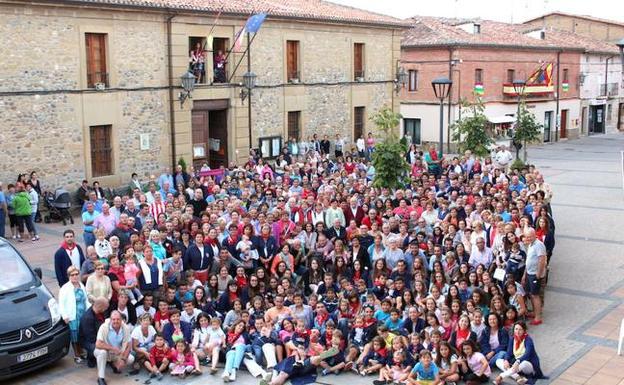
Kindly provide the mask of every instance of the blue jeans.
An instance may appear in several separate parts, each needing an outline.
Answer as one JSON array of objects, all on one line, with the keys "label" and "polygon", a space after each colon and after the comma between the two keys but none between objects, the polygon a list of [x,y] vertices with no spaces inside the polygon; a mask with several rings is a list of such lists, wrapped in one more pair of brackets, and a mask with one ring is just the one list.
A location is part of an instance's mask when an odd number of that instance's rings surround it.
[{"label": "blue jeans", "polygon": [[231,373],[233,369],[238,370],[244,357],[246,351],[247,345],[239,345],[226,353],[225,372],[227,373]]},{"label": "blue jeans", "polygon": [[95,237],[93,233],[91,232],[84,232],[83,235],[83,237],[86,247],[91,246],[93,246],[95,242]]},{"label": "blue jeans", "polygon": [[257,363],[261,365],[262,365],[263,359],[263,357],[262,346],[257,344],[252,344],[251,346],[252,352]]},{"label": "blue jeans", "polygon": [[499,359],[503,359],[505,358],[506,352],[505,351],[501,351],[492,356],[492,357],[489,361],[489,366],[492,368],[496,368],[496,361]]},{"label": "blue jeans", "polygon": [[5,237],[5,229],[6,213],[4,209],[0,209],[0,237]]}]

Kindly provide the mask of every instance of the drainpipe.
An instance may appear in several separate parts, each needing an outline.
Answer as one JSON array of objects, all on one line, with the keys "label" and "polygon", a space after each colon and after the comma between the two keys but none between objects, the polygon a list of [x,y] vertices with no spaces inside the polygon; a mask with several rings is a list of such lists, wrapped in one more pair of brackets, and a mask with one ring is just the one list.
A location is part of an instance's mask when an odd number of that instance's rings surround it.
[{"label": "drainpipe", "polygon": [[[451,111],[452,105],[451,101],[452,101],[453,88],[452,85],[448,97],[448,101],[447,124],[447,153],[451,153],[450,149],[451,135],[450,131],[451,121]],[[452,81],[452,69],[453,63],[452,65],[453,55],[453,47],[449,47],[449,53],[448,74],[448,78]]]},{"label": "drainpipe", "polygon": [[172,47],[172,21],[175,15],[169,15],[166,20],[167,46],[168,77],[169,106],[170,120],[170,130],[172,170],[175,170],[176,164],[176,149],[175,126],[174,90],[173,79]]},{"label": "drainpipe", "polygon": [[557,51],[557,67],[556,82],[557,86],[556,90],[556,125],[555,138],[555,142],[559,140],[560,118],[559,113],[560,115],[560,104],[559,106],[560,98],[560,57],[561,51]]}]

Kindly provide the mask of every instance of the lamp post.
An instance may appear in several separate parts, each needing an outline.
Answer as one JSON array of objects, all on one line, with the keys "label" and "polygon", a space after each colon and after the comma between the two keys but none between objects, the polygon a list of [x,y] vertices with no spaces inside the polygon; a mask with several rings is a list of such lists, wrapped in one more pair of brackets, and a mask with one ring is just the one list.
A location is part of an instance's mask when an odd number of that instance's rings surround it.
[{"label": "lamp post", "polygon": [[439,159],[442,160],[443,144],[443,107],[444,99],[446,99],[450,93],[452,81],[446,77],[438,77],[431,82],[436,98],[438,98],[440,102],[440,114],[439,137]]},{"label": "lamp post", "polygon": [[398,95],[401,89],[405,87],[408,81],[408,74],[403,67],[398,67],[397,70],[395,81],[395,91],[397,95]]},{"label": "lamp post", "polygon": [[[520,114],[521,98],[526,86],[526,81],[518,79],[512,82],[514,90],[517,96],[517,104],[516,123],[515,130],[518,131],[520,124]],[[523,144],[517,142],[512,138],[512,143],[516,150],[516,159],[520,158],[519,157],[519,151]],[[525,148],[525,154],[526,152],[526,146]],[[525,159],[526,161],[526,154]]]},{"label": "lamp post", "polygon": [[[244,104],[244,100],[251,95],[251,91],[255,88],[256,84],[257,75],[251,71],[247,71],[243,76],[243,80],[242,87],[240,94],[241,100]],[[251,100],[249,100],[248,105],[248,125],[249,145],[249,149],[253,148],[252,141],[252,129],[251,106]]]},{"label": "lamp post", "polygon": [[181,76],[181,83],[183,90],[179,95],[179,99],[182,107],[186,99],[190,99],[192,98],[191,94],[194,89],[196,77],[190,72],[186,72],[185,74]]}]

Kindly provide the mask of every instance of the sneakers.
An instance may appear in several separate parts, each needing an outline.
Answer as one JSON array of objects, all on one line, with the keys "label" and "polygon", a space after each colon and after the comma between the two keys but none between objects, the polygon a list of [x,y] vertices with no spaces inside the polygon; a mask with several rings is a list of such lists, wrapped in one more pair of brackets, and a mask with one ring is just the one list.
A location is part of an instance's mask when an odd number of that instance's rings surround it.
[{"label": "sneakers", "polygon": [[524,385],[528,382],[527,378],[523,377],[519,377],[516,381],[518,385]]},{"label": "sneakers", "polygon": [[262,380],[267,381],[265,382],[270,382],[273,376],[273,375],[272,371],[266,371],[262,376]]},{"label": "sneakers", "polygon": [[218,371],[218,369],[214,367],[213,367],[211,368],[210,369],[210,374],[213,375]]},{"label": "sneakers", "polygon": [[229,375],[229,381],[234,382],[236,379],[236,369],[233,369],[231,373]]},{"label": "sneakers", "polygon": [[374,380],[373,383],[373,385],[386,385],[388,382],[384,380]]},{"label": "sneakers", "polygon": [[164,375],[162,373],[158,372],[156,376],[158,381],[161,381],[164,377]]},{"label": "sneakers", "polygon": [[330,373],[328,369],[323,369],[321,372],[321,376],[326,376]]},{"label": "sneakers", "polygon": [[154,372],[150,373],[149,377],[151,378],[155,378],[157,377],[157,373],[152,373]]},{"label": "sneakers", "polygon": [[225,371],[224,371],[221,377],[222,377],[222,378],[224,382],[228,382],[230,381],[229,377],[230,379],[230,374]]}]

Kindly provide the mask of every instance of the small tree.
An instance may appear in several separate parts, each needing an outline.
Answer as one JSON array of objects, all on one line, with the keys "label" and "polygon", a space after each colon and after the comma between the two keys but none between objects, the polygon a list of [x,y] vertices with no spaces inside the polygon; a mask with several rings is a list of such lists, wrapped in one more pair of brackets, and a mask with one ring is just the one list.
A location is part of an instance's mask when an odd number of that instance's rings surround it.
[{"label": "small tree", "polygon": [[458,142],[459,150],[462,152],[469,150],[478,157],[486,157],[490,152],[490,147],[494,142],[493,138],[487,132],[486,127],[488,120],[484,113],[485,107],[479,97],[474,103],[470,103],[465,100],[462,101],[462,118],[451,125],[452,133],[452,137],[454,141]]},{"label": "small tree", "polygon": [[178,160],[178,165],[182,166],[182,169],[185,173],[187,170],[187,166],[186,162],[183,157],[180,157],[179,162]]},{"label": "small tree", "polygon": [[527,144],[530,143],[540,141],[542,133],[543,125],[537,122],[534,114],[527,110],[525,102],[522,102],[520,106],[518,120],[514,131],[513,138],[514,145],[516,145],[516,158],[518,158],[519,147],[516,144],[522,144],[524,151],[523,159],[526,164],[527,158]]},{"label": "small tree", "polygon": [[406,176],[409,171],[409,167],[405,155],[408,149],[406,138],[400,139],[394,130],[399,124],[402,117],[399,113],[395,113],[391,108],[385,106],[369,118],[383,133],[383,139],[375,145],[375,150],[372,155],[372,163],[375,169],[375,176],[373,182],[373,187],[383,187],[393,189],[401,187]]}]

